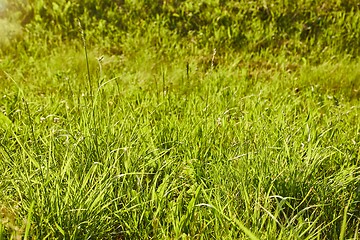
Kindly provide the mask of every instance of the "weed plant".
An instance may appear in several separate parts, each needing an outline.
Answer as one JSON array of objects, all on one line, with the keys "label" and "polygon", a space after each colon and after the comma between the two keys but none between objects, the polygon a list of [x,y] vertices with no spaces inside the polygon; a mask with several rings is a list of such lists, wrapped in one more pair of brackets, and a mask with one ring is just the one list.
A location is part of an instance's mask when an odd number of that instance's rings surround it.
[{"label": "weed plant", "polygon": [[[356,24],[359,18],[357,1],[330,1],[326,3],[304,1],[295,5],[287,1],[256,1],[240,3],[232,1],[104,1],[100,4],[87,0],[82,8],[79,1],[44,1],[40,2],[30,1],[29,5],[14,4],[13,8],[28,14],[29,22],[23,25],[23,41],[9,40],[14,45],[1,48],[0,78],[0,239],[316,239],[359,239],[360,220],[360,124],[358,47],[353,41],[358,40]],[[78,17],[84,29],[83,40],[77,25]],[[332,35],[337,26],[347,26]],[[305,18],[308,22],[304,30],[301,26]]]}]

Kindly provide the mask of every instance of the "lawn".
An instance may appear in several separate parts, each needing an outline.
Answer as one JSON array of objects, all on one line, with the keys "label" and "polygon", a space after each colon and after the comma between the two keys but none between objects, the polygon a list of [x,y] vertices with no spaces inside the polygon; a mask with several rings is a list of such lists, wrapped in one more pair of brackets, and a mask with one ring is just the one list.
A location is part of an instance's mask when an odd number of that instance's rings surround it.
[{"label": "lawn", "polygon": [[0,239],[309,239],[360,239],[360,59],[360,8],[356,1],[303,1],[299,3],[272,0],[246,2],[213,0],[201,1],[109,1],[31,0],[0,2],[0,22],[3,34],[0,42]]}]

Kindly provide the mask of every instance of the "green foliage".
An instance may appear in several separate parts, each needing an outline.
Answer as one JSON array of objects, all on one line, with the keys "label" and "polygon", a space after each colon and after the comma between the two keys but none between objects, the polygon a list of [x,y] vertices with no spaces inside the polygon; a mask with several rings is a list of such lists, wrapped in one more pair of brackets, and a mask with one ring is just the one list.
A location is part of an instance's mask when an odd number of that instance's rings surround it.
[{"label": "green foliage", "polygon": [[357,1],[224,1],[136,0],[104,1],[10,1],[3,19],[23,28],[17,38],[9,38],[6,47],[1,47],[0,60],[0,230],[0,239],[146,239],[357,239],[360,225],[360,175],[359,70],[356,56],[359,50],[359,6]]},{"label": "green foliage", "polygon": [[[253,53],[268,52],[275,54],[283,52],[290,56],[296,55],[300,57],[317,56],[330,56],[335,53],[344,52],[356,57],[359,53],[360,20],[359,5],[356,1],[308,1],[217,1],[213,0],[205,1],[180,1],[176,0],[160,1],[103,1],[99,3],[91,0],[83,1],[69,1],[65,0],[49,1],[29,1],[25,8],[24,2],[17,2],[23,7],[12,7],[28,13],[23,16],[22,22],[34,38],[44,37],[48,42],[78,39],[78,18],[86,25],[86,32],[91,42],[110,46],[115,52],[120,50],[115,45],[121,45],[127,37],[140,37],[150,40],[155,35],[163,30],[167,34],[178,36],[180,44],[186,45],[190,41],[194,42],[199,48],[211,49],[216,48],[222,51],[244,51]],[[162,48],[161,44],[157,45],[153,42],[152,46]]]}]

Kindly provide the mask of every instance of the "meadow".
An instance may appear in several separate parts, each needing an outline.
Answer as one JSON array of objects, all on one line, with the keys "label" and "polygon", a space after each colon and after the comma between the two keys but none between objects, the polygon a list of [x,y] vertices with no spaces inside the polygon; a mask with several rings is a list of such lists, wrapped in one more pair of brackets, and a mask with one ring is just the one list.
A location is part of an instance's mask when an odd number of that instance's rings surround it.
[{"label": "meadow", "polygon": [[279,0],[256,1],[188,0],[124,0],[110,1],[78,0],[6,1],[0,2],[0,186],[0,239],[273,239],[360,239],[360,58],[360,6],[357,1]]}]

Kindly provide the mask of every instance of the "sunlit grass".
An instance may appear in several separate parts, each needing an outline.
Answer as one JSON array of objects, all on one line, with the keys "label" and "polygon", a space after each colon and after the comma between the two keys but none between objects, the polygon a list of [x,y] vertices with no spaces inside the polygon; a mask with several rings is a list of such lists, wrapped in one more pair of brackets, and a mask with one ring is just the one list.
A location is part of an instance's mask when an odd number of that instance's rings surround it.
[{"label": "sunlit grass", "polygon": [[[187,76],[185,67],[179,72],[178,66],[187,66],[180,59],[174,68],[170,65],[155,73],[152,80],[147,78],[147,70],[128,76],[120,71],[112,77],[98,78],[96,61],[90,66],[93,70],[94,98],[89,98],[84,69],[82,77],[75,73],[77,62],[74,58],[68,72],[54,69],[62,67],[54,62],[49,69],[46,61],[37,59],[36,80],[16,78],[15,69],[9,68],[6,75],[7,87],[2,89],[3,135],[1,142],[1,171],[2,237],[21,235],[48,237],[85,238],[89,237],[104,238],[118,237],[123,238],[179,238],[187,236],[193,238],[261,238],[265,239],[312,238],[328,236],[342,236],[353,237],[356,232],[358,218],[356,210],[358,191],[359,108],[348,86],[344,84],[341,92],[325,91],[326,78],[315,83],[307,81],[319,71],[338,69],[339,76],[348,76],[341,69],[355,68],[356,64],[345,62],[341,65],[324,65],[312,70],[304,66],[294,73],[278,70],[268,79],[255,81],[244,69],[222,68],[202,73],[192,68]],[[66,59],[66,53],[50,59]],[[343,222],[345,207],[348,214]],[[80,64],[84,56],[78,55]]]},{"label": "sunlit grass", "polygon": [[200,48],[195,38],[183,46],[183,39],[162,26],[152,21],[144,34],[132,33],[121,39],[109,41],[104,38],[104,45],[89,45],[86,59],[79,31],[79,40],[62,40],[61,36],[50,35],[44,40],[35,41],[30,37],[43,32],[27,34],[23,43],[7,49],[10,54],[0,54],[0,197],[0,239],[147,239],[357,239],[359,231],[360,149],[359,60],[343,53],[324,59],[313,54],[306,58],[280,51],[276,53],[267,49],[255,53],[218,47],[215,55],[212,43]]}]

